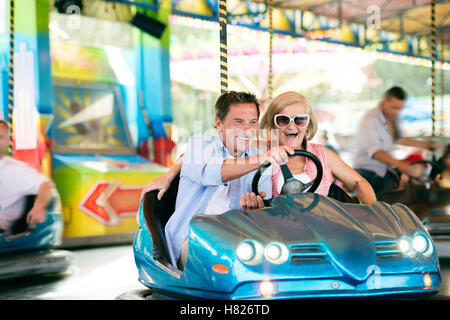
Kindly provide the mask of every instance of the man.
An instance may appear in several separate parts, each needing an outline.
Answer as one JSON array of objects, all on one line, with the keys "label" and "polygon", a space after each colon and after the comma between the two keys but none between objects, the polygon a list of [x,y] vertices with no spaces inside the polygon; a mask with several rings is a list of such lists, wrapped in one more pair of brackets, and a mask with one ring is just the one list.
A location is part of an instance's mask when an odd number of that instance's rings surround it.
[{"label": "man", "polygon": [[399,116],[406,103],[407,97],[406,93],[402,88],[394,86],[385,92],[383,99],[377,108],[372,109],[365,114],[361,120],[357,132],[357,151],[355,155],[353,166],[372,186],[375,192],[378,193],[388,190],[393,189],[397,187],[398,179],[395,174],[388,170],[390,166],[397,167],[401,172],[413,177],[417,177],[421,175],[423,170],[423,165],[411,165],[409,161],[396,159],[390,154],[394,148],[394,144],[398,144],[429,149],[432,143],[429,140],[423,141],[402,137],[399,126]]},{"label": "man", "polygon": [[4,236],[12,234],[12,228],[14,224],[22,215],[25,205],[25,196],[36,194],[36,199],[32,208],[27,216],[27,222],[30,228],[34,228],[38,224],[44,222],[46,218],[46,208],[51,198],[53,184],[49,179],[39,173],[33,168],[10,157],[4,156],[3,152],[9,143],[9,127],[7,122],[0,120],[0,232]]},{"label": "man", "polygon": [[[261,155],[257,149],[250,146],[257,133],[259,113],[259,104],[255,96],[249,93],[229,91],[223,94],[218,98],[215,106],[216,116],[215,121],[217,134],[212,136],[204,134],[191,136],[183,157],[175,212],[168,221],[165,230],[169,252],[173,265],[178,265],[183,268],[186,260],[189,228],[189,220],[197,213],[212,215],[220,214],[232,209],[241,209],[240,199],[243,194],[251,191],[251,182],[254,175],[254,171],[267,161],[276,164],[280,164],[287,161],[288,153],[293,154],[293,150],[288,147],[276,147]],[[262,199],[259,195],[255,201],[262,203]]]}]

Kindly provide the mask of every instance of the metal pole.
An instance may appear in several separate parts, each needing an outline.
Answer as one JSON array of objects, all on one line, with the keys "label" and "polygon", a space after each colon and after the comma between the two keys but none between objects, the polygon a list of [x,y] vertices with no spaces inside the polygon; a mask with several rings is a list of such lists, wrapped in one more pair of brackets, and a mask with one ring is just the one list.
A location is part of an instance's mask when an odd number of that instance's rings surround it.
[{"label": "metal pole", "polygon": [[440,134],[443,138],[445,135],[445,129],[444,122],[445,124],[444,114],[445,116],[444,109],[444,103],[445,91],[444,93],[445,87],[445,76],[444,63],[445,55],[444,57],[445,43],[443,38],[443,34],[441,40],[441,52],[440,50],[441,55],[441,59],[440,59],[442,64],[441,73],[441,113],[440,111],[441,121]]},{"label": "metal pole", "polygon": [[8,105],[9,110],[8,112],[9,134],[9,140],[8,153],[11,157],[13,154],[13,120],[14,98],[14,0],[10,0],[10,44],[9,67],[9,77],[8,82],[9,82]]},{"label": "metal pole", "polygon": [[219,14],[220,36],[220,83],[221,93],[227,92],[228,88],[228,83],[227,60],[227,5],[226,0],[219,0]]},{"label": "metal pole", "polygon": [[269,64],[268,85],[268,97],[269,103],[272,99],[273,89],[273,69],[272,65],[273,49],[272,50],[273,44],[273,0],[268,0],[268,5],[269,27]]},{"label": "metal pole", "polygon": [[436,120],[435,109],[436,85],[436,31],[435,12],[436,0],[432,0],[431,3],[431,75],[432,83],[431,88],[432,110],[432,137],[436,137],[436,131],[435,124]]}]

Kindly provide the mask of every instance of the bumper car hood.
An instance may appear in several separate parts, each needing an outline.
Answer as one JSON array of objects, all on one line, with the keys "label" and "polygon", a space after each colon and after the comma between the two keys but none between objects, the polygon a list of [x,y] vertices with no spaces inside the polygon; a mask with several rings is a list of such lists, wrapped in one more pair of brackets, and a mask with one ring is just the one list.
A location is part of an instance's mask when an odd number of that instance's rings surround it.
[{"label": "bumper car hood", "polygon": [[246,211],[238,210],[229,211],[221,215],[196,215],[191,222],[191,232],[198,234],[203,233],[203,239],[213,239],[230,244],[232,249],[241,241],[245,239],[253,239],[264,244],[274,241],[285,243],[287,246],[303,244],[321,244],[326,246],[328,255],[344,274],[352,278],[357,282],[364,281],[374,272],[372,266],[377,264],[375,241],[398,240],[401,236],[410,235],[418,229],[426,232],[420,222],[414,216],[407,207],[398,204],[390,206],[382,202],[378,202],[371,205],[345,204],[317,194],[306,193],[304,194],[282,195],[274,199],[272,207],[263,209]]}]

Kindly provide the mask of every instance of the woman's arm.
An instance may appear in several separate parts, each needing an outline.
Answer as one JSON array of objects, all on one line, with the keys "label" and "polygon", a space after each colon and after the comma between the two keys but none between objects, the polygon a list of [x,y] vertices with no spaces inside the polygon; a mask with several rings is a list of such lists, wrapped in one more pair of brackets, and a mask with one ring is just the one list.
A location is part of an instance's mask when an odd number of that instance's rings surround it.
[{"label": "woman's arm", "polygon": [[365,204],[369,204],[377,200],[373,189],[370,184],[353,169],[344,162],[336,153],[332,151],[325,147],[327,153],[328,163],[334,177],[339,180],[343,183],[349,188],[357,194],[360,203]]}]

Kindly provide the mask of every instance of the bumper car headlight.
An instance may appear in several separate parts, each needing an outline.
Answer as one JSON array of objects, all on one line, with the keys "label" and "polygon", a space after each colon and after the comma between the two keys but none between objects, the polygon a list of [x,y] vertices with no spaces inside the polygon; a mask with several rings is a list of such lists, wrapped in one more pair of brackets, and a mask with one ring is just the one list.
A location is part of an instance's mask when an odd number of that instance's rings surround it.
[{"label": "bumper car headlight", "polygon": [[265,248],[264,253],[265,258],[270,262],[274,264],[281,264],[287,261],[289,257],[289,251],[287,247],[283,244],[278,242],[273,242],[268,244]]},{"label": "bumper car headlight", "polygon": [[250,265],[256,265],[262,262],[263,258],[263,246],[259,243],[253,240],[244,240],[237,246],[236,250],[236,254],[239,259],[244,263]]},{"label": "bumper car headlight", "polygon": [[430,257],[433,255],[434,251],[433,244],[431,238],[424,234],[418,233],[414,236],[413,241],[413,249],[420,253],[424,256],[426,257]]},{"label": "bumper car headlight", "polygon": [[399,241],[399,247],[401,251],[405,254],[407,254],[410,250],[411,249],[410,242],[406,239],[404,238]]},{"label": "bumper car headlight", "polygon": [[417,256],[417,252],[412,248],[411,240],[409,238],[405,237],[405,238],[400,239],[399,244],[399,248],[403,254],[407,255],[410,258],[414,258]]},{"label": "bumper car headlight", "polygon": [[413,239],[412,244],[414,250],[419,253],[423,253],[427,250],[428,246],[428,242],[426,238],[422,235],[418,235],[420,234],[416,235],[415,235]]},{"label": "bumper car headlight", "polygon": [[433,245],[431,239],[428,239],[428,243],[427,250],[422,254],[427,257],[431,257],[432,256],[434,252]]},{"label": "bumper car headlight", "polygon": [[399,248],[403,253],[411,258],[416,258],[417,254],[421,254],[426,257],[431,257],[434,251],[433,245],[430,239],[424,234],[417,232],[412,238],[406,237],[400,239],[399,244]]},{"label": "bumper car headlight", "polygon": [[271,281],[267,280],[263,281],[262,281],[259,286],[259,290],[262,296],[268,297],[272,295],[274,291],[274,285]]},{"label": "bumper car headlight", "polygon": [[239,258],[240,259],[245,262],[249,261],[253,258],[255,254],[255,250],[253,246],[249,243],[245,242],[246,243],[241,243],[238,247],[236,251],[236,253]]}]

